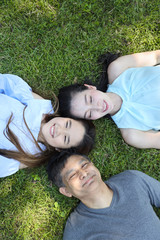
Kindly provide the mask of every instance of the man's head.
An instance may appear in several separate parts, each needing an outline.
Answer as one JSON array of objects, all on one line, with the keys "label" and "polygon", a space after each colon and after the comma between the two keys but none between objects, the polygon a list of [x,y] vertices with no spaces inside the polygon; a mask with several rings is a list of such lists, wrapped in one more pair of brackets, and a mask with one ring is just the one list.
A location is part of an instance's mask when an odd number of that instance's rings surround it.
[{"label": "man's head", "polygon": [[53,157],[49,164],[48,169],[49,179],[51,179],[55,185],[59,186],[59,191],[64,195],[70,197],[74,196],[75,197],[81,200],[81,201],[93,192],[95,193],[95,192],[102,180],[101,177],[100,173],[98,170],[88,158],[88,157],[76,153],[60,152],[61,153],[57,153],[57,155]]}]

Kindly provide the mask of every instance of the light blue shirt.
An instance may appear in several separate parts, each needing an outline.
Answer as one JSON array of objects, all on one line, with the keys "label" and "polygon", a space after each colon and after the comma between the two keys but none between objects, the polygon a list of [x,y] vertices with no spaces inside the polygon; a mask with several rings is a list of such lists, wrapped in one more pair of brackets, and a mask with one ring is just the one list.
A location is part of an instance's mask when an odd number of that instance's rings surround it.
[{"label": "light blue shirt", "polygon": [[130,68],[122,73],[108,88],[107,92],[113,92],[117,94],[122,98],[123,102],[121,108],[112,118],[118,127],[119,128],[131,128],[145,131],[153,129],[154,130],[160,130],[160,65],[155,67],[148,67],[134,68]]},{"label": "light blue shirt", "polygon": [[[28,152],[34,154],[40,151],[34,143],[33,139],[25,125],[23,118],[23,111],[25,106],[27,106],[25,112],[25,119],[29,128],[37,141],[38,135],[40,130],[42,115],[53,111],[52,105],[50,100],[36,99],[33,98],[30,86],[24,81],[19,77],[14,75],[8,74],[0,74],[0,134],[0,148],[3,149],[13,150],[17,150],[15,146],[5,137],[3,132],[5,129],[12,112],[13,114],[13,119],[10,124],[10,128],[18,138],[23,149]],[[16,160],[7,158],[0,155],[0,177],[8,176],[13,174],[19,170],[20,163]],[[45,146],[43,144],[39,144],[42,149],[45,149]]]}]

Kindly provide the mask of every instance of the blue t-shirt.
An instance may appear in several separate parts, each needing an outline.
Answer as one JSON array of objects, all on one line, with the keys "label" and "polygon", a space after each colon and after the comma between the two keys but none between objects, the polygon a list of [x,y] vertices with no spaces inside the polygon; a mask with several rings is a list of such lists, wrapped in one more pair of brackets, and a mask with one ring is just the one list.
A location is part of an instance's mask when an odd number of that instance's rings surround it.
[{"label": "blue t-shirt", "polygon": [[130,128],[147,131],[152,129],[155,130],[160,130],[160,66],[155,67],[148,67],[134,68],[130,68],[123,72],[108,88],[107,92],[113,92],[117,94],[122,98],[123,102],[120,110],[116,114],[111,117],[119,128]]},{"label": "blue t-shirt", "polygon": [[[17,150],[15,146],[4,136],[3,132],[5,129],[9,119],[13,112],[13,119],[10,124],[10,128],[13,132],[18,138],[23,149],[28,152],[34,154],[40,151],[35,145],[33,139],[25,125],[23,118],[23,111],[25,106],[27,106],[25,110],[25,119],[28,126],[36,140],[38,139],[38,135],[40,130],[42,115],[53,111],[52,105],[50,100],[36,99],[33,98],[30,86],[24,81],[19,77],[14,75],[8,74],[0,74],[0,148],[3,149],[13,150]],[[8,176],[18,171],[20,163],[16,160],[7,158],[0,155],[0,177]],[[45,150],[45,146],[39,142],[40,147]]]},{"label": "blue t-shirt", "polygon": [[160,206],[160,182],[141,172],[132,170],[133,171],[126,171],[116,175],[110,178],[106,183],[113,191],[113,196],[112,201],[109,207],[100,209],[93,209],[86,206],[81,202],[70,216],[67,221],[65,228],[63,239],[66,240],[132,240],[160,240],[160,220],[156,214],[152,206],[159,208]]}]

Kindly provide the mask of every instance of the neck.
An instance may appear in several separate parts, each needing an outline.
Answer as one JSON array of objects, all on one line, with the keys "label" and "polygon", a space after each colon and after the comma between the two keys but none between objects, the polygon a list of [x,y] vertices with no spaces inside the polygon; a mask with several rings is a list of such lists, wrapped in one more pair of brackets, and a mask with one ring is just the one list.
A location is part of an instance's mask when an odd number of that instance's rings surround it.
[{"label": "neck", "polygon": [[109,207],[112,201],[113,195],[113,191],[102,181],[101,185],[99,187],[95,192],[90,194],[90,195],[83,199],[80,200],[86,205],[86,206],[90,208],[99,209]]},{"label": "neck", "polygon": [[115,114],[120,110],[122,103],[123,102],[121,97],[117,94],[115,93],[110,92],[108,93],[107,93],[110,98],[111,100],[112,98],[113,107],[112,111],[110,113],[111,116]]}]

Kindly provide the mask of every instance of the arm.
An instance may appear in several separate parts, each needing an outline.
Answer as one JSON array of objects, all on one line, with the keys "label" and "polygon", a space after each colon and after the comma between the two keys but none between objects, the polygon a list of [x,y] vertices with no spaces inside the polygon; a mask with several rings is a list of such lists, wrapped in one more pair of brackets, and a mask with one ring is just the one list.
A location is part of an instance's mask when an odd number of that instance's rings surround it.
[{"label": "arm", "polygon": [[156,50],[156,51],[145,52],[128,55],[127,55],[120,57],[111,63],[108,68],[108,77],[110,85],[122,72],[129,68],[138,67],[149,66],[153,66],[160,63],[160,50]]},{"label": "arm", "polygon": [[44,98],[37,94],[33,92],[32,91],[32,95],[34,99],[44,99]]},{"label": "arm", "polygon": [[127,129],[123,128],[125,129],[120,129],[122,136],[126,143],[137,148],[153,148],[160,149],[160,132],[158,131],[151,130],[149,131],[144,131],[133,129]]}]

